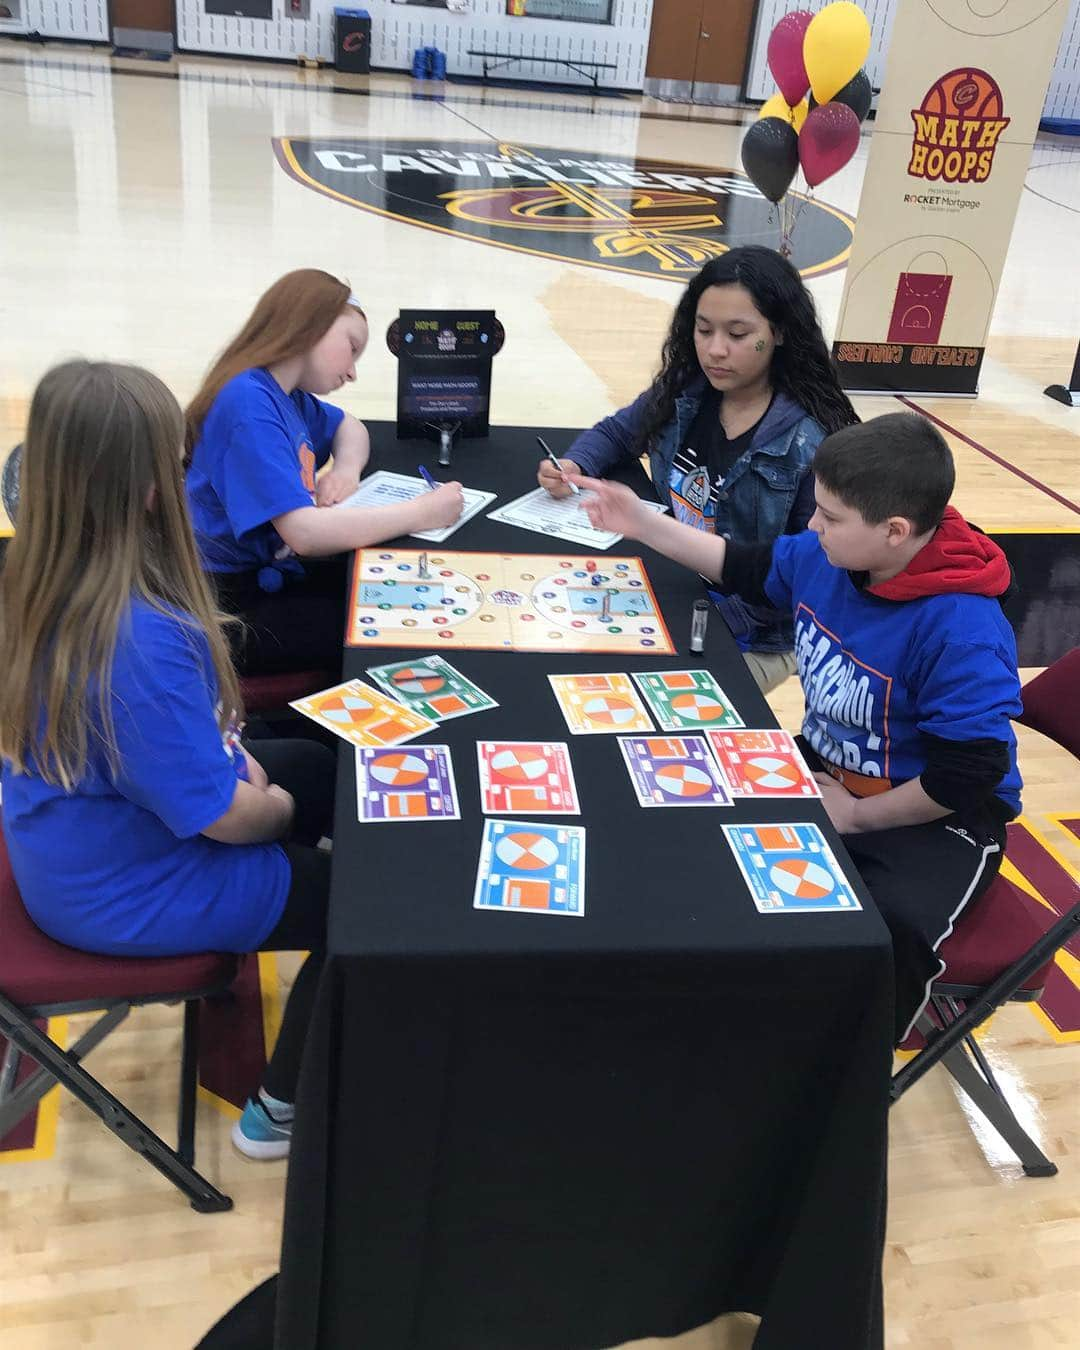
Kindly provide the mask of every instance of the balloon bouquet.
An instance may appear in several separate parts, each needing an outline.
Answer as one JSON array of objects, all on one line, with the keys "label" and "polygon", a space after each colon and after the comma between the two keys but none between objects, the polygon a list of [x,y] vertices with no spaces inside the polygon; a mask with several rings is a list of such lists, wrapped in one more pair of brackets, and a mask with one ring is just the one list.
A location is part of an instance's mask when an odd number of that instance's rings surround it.
[{"label": "balloon bouquet", "polygon": [[742,146],[742,162],[747,175],[764,196],[778,207],[780,226],[780,252],[786,257],[792,253],[792,236],[803,203],[788,197],[789,188],[800,166],[811,190],[849,163],[859,143],[860,125],[871,109],[871,84],[862,67],[870,48],[871,26],[860,8],[849,0],[837,0],[815,14],[805,11],[788,12],[776,25],[767,44],[768,65],[780,90],[763,104],[758,121],[749,130]]}]

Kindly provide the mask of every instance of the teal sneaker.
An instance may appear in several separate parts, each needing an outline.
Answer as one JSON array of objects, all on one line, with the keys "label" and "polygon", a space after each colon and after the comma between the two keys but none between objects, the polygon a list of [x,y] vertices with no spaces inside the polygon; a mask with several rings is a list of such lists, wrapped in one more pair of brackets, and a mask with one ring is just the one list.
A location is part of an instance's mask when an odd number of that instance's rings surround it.
[{"label": "teal sneaker", "polygon": [[273,1160],[287,1157],[290,1151],[292,1131],[292,1120],[280,1121],[271,1116],[261,1100],[248,1099],[240,1119],[234,1124],[231,1135],[234,1146],[247,1157],[258,1160]]}]

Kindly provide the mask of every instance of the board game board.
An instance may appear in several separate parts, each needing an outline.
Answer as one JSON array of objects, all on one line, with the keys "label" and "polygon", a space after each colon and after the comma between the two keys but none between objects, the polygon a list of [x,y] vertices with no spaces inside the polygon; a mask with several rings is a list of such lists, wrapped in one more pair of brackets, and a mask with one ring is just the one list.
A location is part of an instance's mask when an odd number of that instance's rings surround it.
[{"label": "board game board", "polygon": [[348,641],[352,646],[437,647],[448,652],[458,649],[670,654],[675,652],[642,561],[636,558],[453,552],[434,545],[430,551],[373,548],[357,550],[350,603]]}]

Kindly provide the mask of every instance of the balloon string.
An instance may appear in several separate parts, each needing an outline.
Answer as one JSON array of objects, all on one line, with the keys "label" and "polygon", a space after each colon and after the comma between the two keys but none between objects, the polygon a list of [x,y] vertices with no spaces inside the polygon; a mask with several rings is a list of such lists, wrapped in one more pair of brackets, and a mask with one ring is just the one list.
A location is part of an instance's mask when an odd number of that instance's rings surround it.
[{"label": "balloon string", "polygon": [[790,193],[786,193],[778,205],[780,240],[779,252],[784,258],[789,258],[793,251],[792,233],[794,228],[794,203]]},{"label": "balloon string", "polygon": [[794,250],[794,233],[803,212],[814,195],[814,189],[810,187],[806,193],[795,197],[790,193],[786,193],[777,206],[780,241],[779,253],[786,258],[790,258]]}]

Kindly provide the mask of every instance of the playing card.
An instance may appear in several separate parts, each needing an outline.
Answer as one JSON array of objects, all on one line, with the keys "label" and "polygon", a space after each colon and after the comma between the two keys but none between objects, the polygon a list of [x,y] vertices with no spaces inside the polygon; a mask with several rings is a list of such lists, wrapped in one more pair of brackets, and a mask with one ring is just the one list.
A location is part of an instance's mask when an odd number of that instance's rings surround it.
[{"label": "playing card", "polygon": [[723,830],[757,909],[761,914],[782,912],[857,911],[861,906],[817,826],[810,823],[784,825],[758,825],[724,826]]},{"label": "playing card", "polygon": [[710,730],[707,734],[710,746],[728,786],[735,797],[821,797],[820,788],[805,763],[791,734],[784,730]]},{"label": "playing card", "polygon": [[575,734],[596,734],[653,730],[653,725],[629,677],[621,673],[605,674],[549,675],[549,680],[571,732]]},{"label": "playing card", "polygon": [[619,745],[641,806],[726,806],[731,804],[731,797],[710,755],[704,738],[700,736],[672,737],[646,737],[628,736],[619,738]]},{"label": "playing card", "polygon": [[707,669],[680,671],[634,672],[633,676],[661,730],[703,730],[707,727],[740,727],[745,725],[730,700]]},{"label": "playing card", "polygon": [[293,702],[289,705],[354,745],[388,745],[403,742],[433,729],[436,722],[396,702],[383,693],[357,680],[353,680]]},{"label": "playing card", "polygon": [[380,747],[357,747],[355,752],[358,820],[363,823],[377,822],[460,819],[460,815],[449,747],[442,745],[426,745],[400,749]]},{"label": "playing card", "polygon": [[515,821],[489,820],[485,821],[473,908],[539,914],[583,916],[585,908],[584,876],[585,854],[585,830],[581,827]]},{"label": "playing card", "polygon": [[486,814],[526,814],[533,813],[578,815],[580,810],[568,747],[565,743],[481,741],[477,743],[482,810]]},{"label": "playing card", "polygon": [[438,655],[431,655],[413,660],[368,668],[367,675],[391,697],[425,717],[441,721],[497,707],[497,702]]}]

